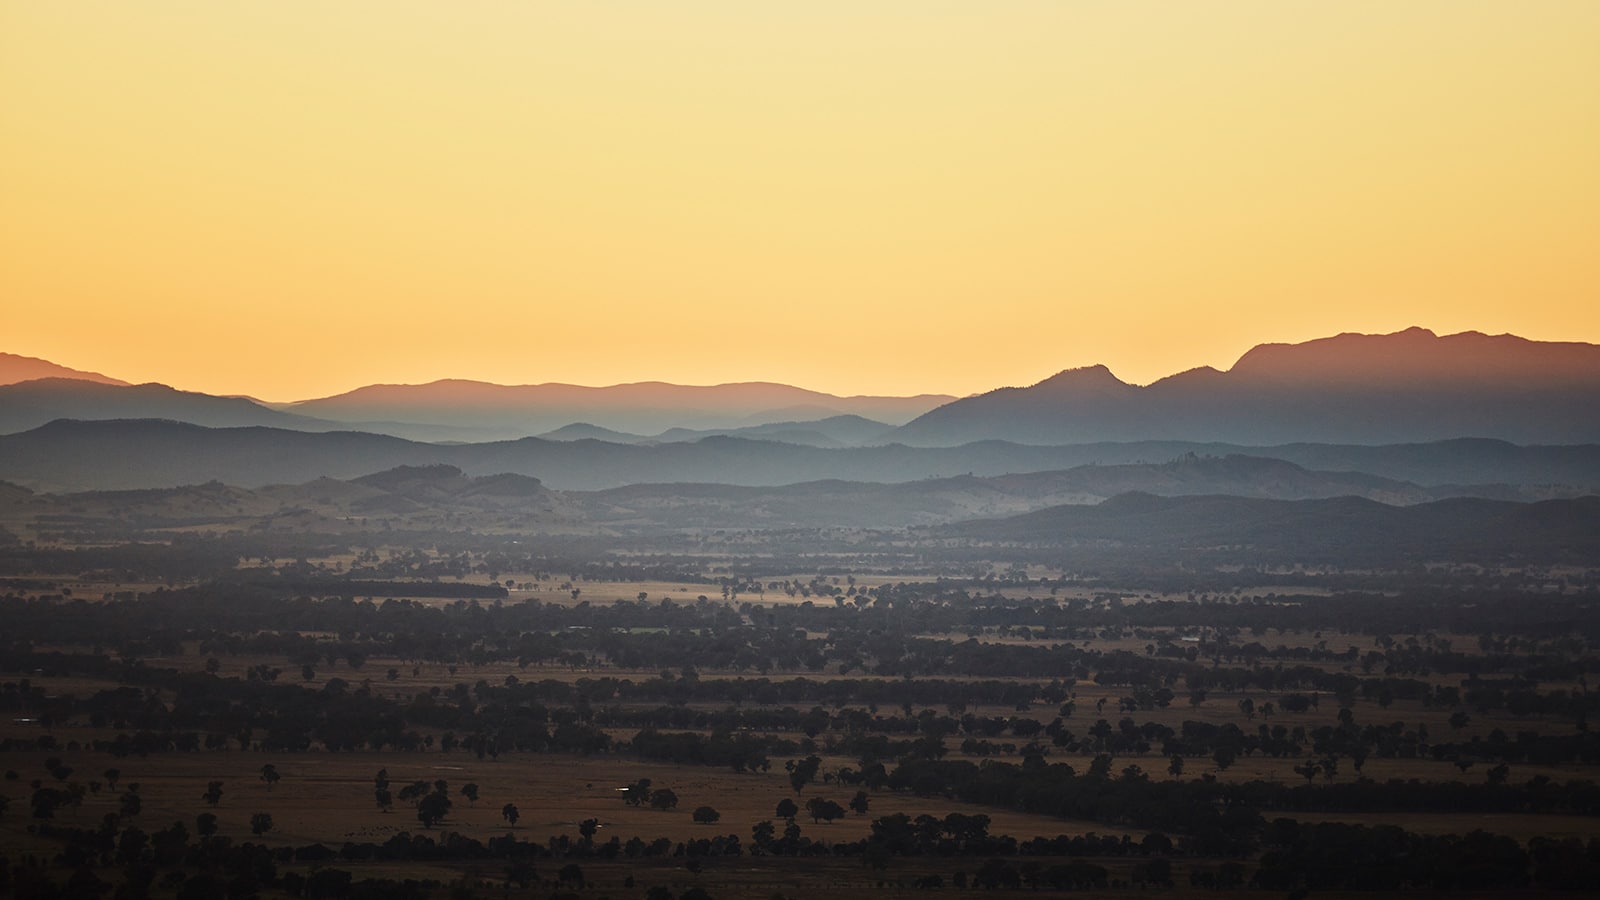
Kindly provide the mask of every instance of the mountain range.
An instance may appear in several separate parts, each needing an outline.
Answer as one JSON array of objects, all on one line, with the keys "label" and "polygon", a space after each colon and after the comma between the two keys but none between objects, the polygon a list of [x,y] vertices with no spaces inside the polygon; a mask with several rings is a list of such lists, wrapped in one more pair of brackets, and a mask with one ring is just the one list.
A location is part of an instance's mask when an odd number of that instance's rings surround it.
[{"label": "mountain range", "polygon": [[21,434],[0,435],[0,478],[40,491],[170,487],[214,480],[247,487],[303,482],[323,476],[346,479],[397,466],[453,465],[472,477],[508,473],[540,478],[547,486],[564,490],[600,490],[638,484],[699,483],[769,487],[824,480],[897,483],[965,475],[990,476],[1052,471],[1080,466],[1170,462],[1191,453],[1204,456],[1246,455],[1282,460],[1314,470],[1360,473],[1427,486],[1502,484],[1537,487],[1551,495],[1593,491],[1600,485],[1600,444],[1525,447],[1484,439],[1384,446],[1305,444],[1258,446],[1180,442],[1146,442],[1040,446],[988,441],[953,447],[919,448],[901,444],[834,449],[722,436],[681,443],[623,444],[596,440],[554,441],[536,438],[467,444],[435,444],[351,431],[315,433],[262,427],[212,428],[160,420],[60,421]]},{"label": "mountain range", "polygon": [[[302,484],[246,489],[215,482],[166,489],[40,494],[0,481],[0,549],[26,542],[164,541],[176,534],[376,535],[472,531],[477,534],[677,541],[766,529],[778,541],[792,540],[795,529],[837,534],[846,527],[860,546],[907,548],[1007,547],[1004,553],[1041,560],[1093,558],[1105,563],[1178,561],[1198,564],[1391,566],[1468,560],[1590,565],[1600,557],[1600,496],[1521,502],[1474,497],[1425,500],[1404,506],[1383,502],[1370,494],[1425,496],[1415,487],[1303,470],[1278,461],[1235,457],[1223,459],[1189,458],[1165,464],[982,479],[967,477],[882,486],[835,482],[776,488],[743,488],[718,485],[646,485],[601,492],[554,492],[537,479],[511,474],[472,477],[449,465],[404,466],[347,480],[321,478]],[[1135,489],[1093,502],[1055,503],[1060,491],[1143,484],[1175,492],[1167,496]],[[1253,496],[1228,496],[1205,492],[1208,487],[1232,488],[1241,478]],[[1260,494],[1283,489],[1310,493],[1298,499],[1275,499]]]},{"label": "mountain range", "polygon": [[1441,337],[1423,328],[1382,335],[1346,334],[1300,344],[1265,344],[1252,349],[1227,371],[1199,367],[1141,387],[1124,383],[1102,365],[1068,370],[1027,388],[1003,388],[940,406],[895,431],[893,439],[920,446],[949,446],[989,439],[1041,444],[1175,439],[1248,443],[1317,442],[1379,444],[1481,436],[1519,443],[1582,443],[1600,440],[1600,345],[1538,342],[1509,335],[1492,336],[1470,332]]},{"label": "mountain range", "polygon": [[1526,502],[1542,495],[1506,486],[1431,488],[1359,473],[1314,471],[1279,460],[1244,456],[1212,457],[1189,455],[1166,463],[1074,467],[1064,470],[986,477],[962,476],[895,483],[873,483],[832,480],[780,486],[738,486],[722,484],[639,484],[598,491],[555,491],[536,478],[513,473],[473,476],[450,464],[405,465],[348,479],[321,477],[301,483],[242,488],[216,481],[165,488],[39,494],[17,485],[0,481],[0,525],[15,533],[35,535],[98,520],[145,531],[216,526],[234,530],[287,529],[333,533],[393,528],[405,530],[471,529],[482,532],[591,533],[658,533],[691,530],[847,527],[881,529],[941,525],[988,517],[1005,517],[1065,505],[1095,505],[1132,492],[1169,497],[1221,495],[1258,499],[1297,500],[1355,497],[1391,505],[1421,505],[1467,493]]},{"label": "mountain range", "polygon": [[[1124,383],[1103,367],[1068,370],[1027,388],[1005,388],[957,400],[930,394],[913,397],[838,397],[765,382],[698,387],[645,383],[598,388],[550,385],[512,387],[455,381],[413,386],[373,386],[323,400],[276,405],[149,384],[135,385],[25,357],[0,354],[0,478],[34,490],[69,491],[173,487],[215,480],[249,489],[328,478],[349,479],[400,466],[454,466],[468,478],[504,474],[535,478],[556,491],[598,491],[653,484],[723,485],[759,488],[822,482],[886,485],[969,476],[987,478],[1103,466],[1094,479],[1061,477],[1014,492],[1086,504],[1129,490],[1190,493],[1197,489],[1141,477],[1118,483],[1109,468],[1195,457],[1259,457],[1321,473],[1354,473],[1388,483],[1340,483],[1337,491],[1402,504],[1461,494],[1522,499],[1582,494],[1600,481],[1600,347],[1468,333],[1447,336],[1411,329],[1388,335],[1342,335],[1304,344],[1256,346],[1227,371],[1196,369],[1141,387]],[[1292,498],[1327,496],[1335,489],[1255,466],[1231,482],[1210,479],[1208,489],[1245,496]],[[906,521],[947,520],[956,506],[975,516],[1020,511],[1004,490],[988,483],[977,494],[937,501]],[[836,509],[887,497],[899,506],[908,492],[882,496],[861,487],[811,487],[836,493]],[[784,507],[800,520],[810,514],[775,494],[762,499],[776,523]],[[697,500],[679,492],[663,503],[714,506],[723,501],[702,490]],[[665,428],[628,431],[624,423]]]},{"label": "mountain range", "polygon": [[1242,548],[1258,564],[1392,565],[1402,561],[1421,563],[1455,559],[1501,559],[1543,563],[1568,562],[1587,565],[1600,556],[1600,497],[1590,496],[1525,503],[1463,497],[1410,506],[1393,506],[1354,496],[1292,501],[1219,496],[1161,497],[1134,491],[1095,505],[1058,506],[1002,519],[968,521],[930,529],[928,535],[951,540],[977,540],[1066,549],[1090,546],[1119,546],[1143,554],[1154,548],[1180,552],[1192,558],[1237,556]]},{"label": "mountain range", "polygon": [[806,421],[839,416],[856,416],[896,426],[955,398],[944,394],[927,394],[908,397],[864,396],[843,397],[775,383],[757,382],[696,386],[649,382],[593,387],[557,383],[510,386],[463,380],[443,380],[421,385],[372,385],[331,397],[279,405],[282,411],[357,425],[392,422],[423,423],[471,430],[498,438],[531,436],[579,422],[625,433],[652,434],[676,428],[703,430],[732,429],[778,422]]},{"label": "mountain range", "polygon": [[216,427],[257,425],[306,431],[354,430],[433,442],[487,442],[541,435],[553,440],[591,439],[621,444],[668,443],[731,435],[821,448],[899,444],[947,448],[989,439],[1041,445],[1158,440],[1262,445],[1285,443],[1384,444],[1480,437],[1530,445],[1600,442],[1600,346],[1466,332],[1444,336],[1416,327],[1386,335],[1347,334],[1296,344],[1262,344],[1248,351],[1227,371],[1200,367],[1142,386],[1124,383],[1103,365],[1069,369],[1028,387],[1007,387],[960,399],[938,394],[843,397],[762,381],[698,387],[652,382],[596,387],[556,384],[509,386],[453,379],[418,385],[372,385],[331,397],[279,404],[181,391],[156,384],[136,385],[26,357],[0,353],[0,433],[22,432],[58,419],[162,418]]}]

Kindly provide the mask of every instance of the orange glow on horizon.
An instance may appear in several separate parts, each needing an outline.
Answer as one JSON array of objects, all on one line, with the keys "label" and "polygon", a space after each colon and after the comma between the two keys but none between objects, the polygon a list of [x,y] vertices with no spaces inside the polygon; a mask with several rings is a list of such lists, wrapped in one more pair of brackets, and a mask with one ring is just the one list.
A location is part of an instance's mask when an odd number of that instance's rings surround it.
[{"label": "orange glow on horizon", "polygon": [[1038,0],[769,4],[698,0],[669,4],[343,2],[0,3],[0,348],[132,381],[282,400],[327,396],[365,384],[459,377],[510,384],[777,381],[840,394],[973,393],[1099,362],[1135,384],[1205,364],[1224,369],[1253,344],[1420,327],[1600,343],[1600,3],[1552,0],[1519,4],[1391,3],[1068,4]]}]

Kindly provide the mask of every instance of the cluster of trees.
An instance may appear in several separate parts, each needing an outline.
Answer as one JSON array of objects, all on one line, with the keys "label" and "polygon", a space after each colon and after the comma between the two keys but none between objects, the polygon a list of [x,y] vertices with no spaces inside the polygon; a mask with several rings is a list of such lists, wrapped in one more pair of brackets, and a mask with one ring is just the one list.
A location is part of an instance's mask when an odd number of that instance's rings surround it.
[{"label": "cluster of trees", "polygon": [[[854,856],[879,869],[895,858],[983,858],[970,875],[958,872],[951,883],[957,888],[1106,889],[1110,872],[1087,858],[1132,858],[1131,885],[1170,886],[1181,847],[1157,831],[1141,838],[1081,835],[1019,839],[989,834],[989,816],[952,813],[942,817],[895,814],[874,819],[868,836],[855,841],[824,842],[806,838],[792,819],[780,835],[770,820],[755,824],[749,846],[732,834],[673,843],[670,839],[593,842],[593,834],[553,837],[541,845],[507,836],[480,841],[452,832],[436,838],[403,832],[382,843],[346,842],[337,849],[320,844],[274,847],[217,836],[215,816],[206,812],[195,819],[196,840],[181,821],[151,833],[114,814],[90,830],[41,822],[37,833],[61,843],[64,867],[76,873],[65,887],[54,885],[44,867],[0,865],[0,886],[30,897],[110,890],[91,867],[119,866],[127,882],[118,896],[140,897],[162,888],[184,897],[243,895],[270,888],[306,897],[422,897],[440,886],[436,882],[356,879],[328,863],[386,861],[503,861],[507,884],[582,887],[586,878],[576,861],[673,857],[691,860],[722,856]],[[1508,838],[1482,832],[1438,837],[1411,833],[1399,828],[1299,822],[1280,818],[1261,829],[1262,854],[1254,865],[1230,861],[1214,868],[1197,862],[1188,869],[1191,885],[1213,888],[1249,886],[1273,890],[1478,890],[1535,886],[1559,890],[1588,890],[1600,868],[1600,841],[1534,839],[1526,847]],[[566,862],[545,881],[533,863],[541,859]],[[280,864],[313,864],[309,873],[277,871]],[[943,887],[942,875],[916,878],[920,887]]]}]

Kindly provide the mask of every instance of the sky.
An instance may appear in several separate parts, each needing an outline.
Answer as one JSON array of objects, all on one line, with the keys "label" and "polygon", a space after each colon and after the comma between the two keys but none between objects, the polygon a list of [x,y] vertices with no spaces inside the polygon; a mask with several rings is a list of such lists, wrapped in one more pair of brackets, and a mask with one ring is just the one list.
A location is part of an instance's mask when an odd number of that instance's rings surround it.
[{"label": "sky", "polygon": [[878,0],[525,2],[362,0],[0,2],[0,348],[126,379],[282,401],[328,395],[372,382],[417,383],[450,376],[508,383],[780,381],[841,394],[971,393],[1100,362],[1135,384],[1204,364],[1225,368],[1253,344],[1419,326],[1600,343],[1600,2],[1138,2]]}]

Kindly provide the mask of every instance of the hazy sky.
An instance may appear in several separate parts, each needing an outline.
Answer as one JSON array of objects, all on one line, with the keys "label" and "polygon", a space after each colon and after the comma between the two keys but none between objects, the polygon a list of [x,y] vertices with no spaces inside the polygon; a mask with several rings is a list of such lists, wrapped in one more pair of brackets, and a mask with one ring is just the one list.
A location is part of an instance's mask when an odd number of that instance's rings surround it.
[{"label": "hazy sky", "polygon": [[0,349],[192,389],[294,400],[369,383],[467,377],[510,383],[777,380],[840,393],[973,392],[1100,361],[1137,383],[1201,364],[1226,366],[1251,344],[1409,326],[1600,342],[1600,2],[1026,2],[1022,0],[509,2],[0,1]]}]

